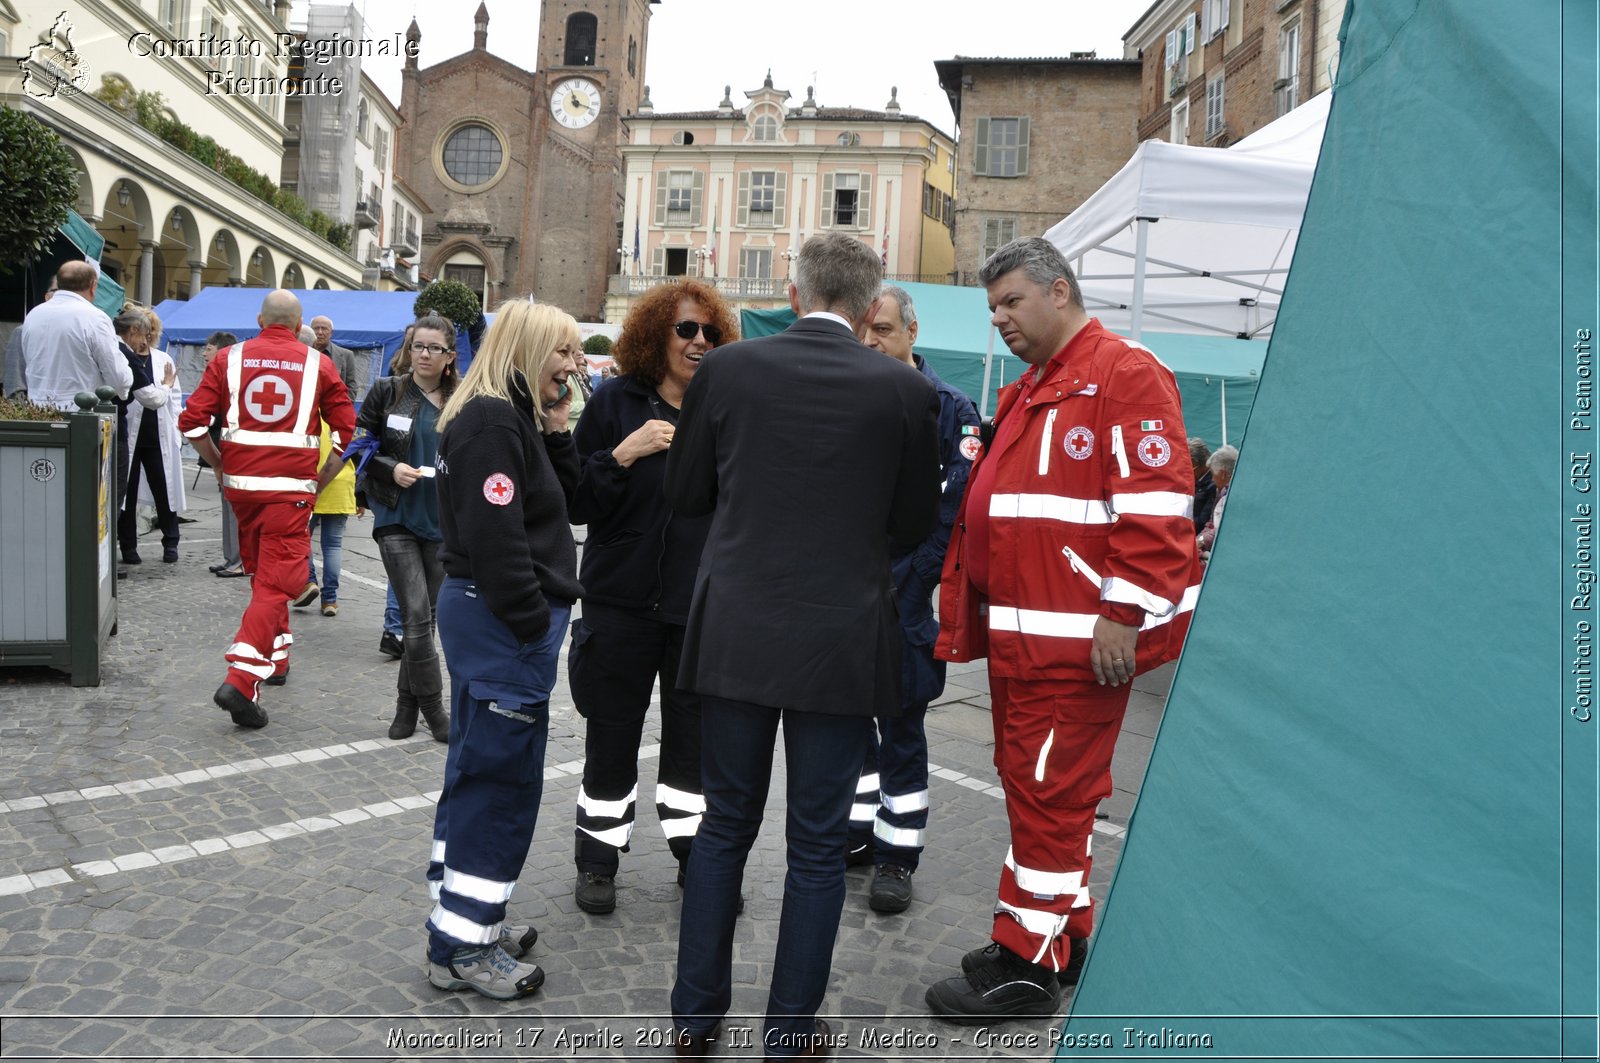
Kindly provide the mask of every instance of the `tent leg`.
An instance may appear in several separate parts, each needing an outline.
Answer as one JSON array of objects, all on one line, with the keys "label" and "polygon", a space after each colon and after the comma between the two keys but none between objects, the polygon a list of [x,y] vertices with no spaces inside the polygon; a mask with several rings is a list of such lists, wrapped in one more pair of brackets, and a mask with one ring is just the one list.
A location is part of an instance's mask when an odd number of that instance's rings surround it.
[{"label": "tent leg", "polygon": [[1221,397],[1221,418],[1222,444],[1227,446],[1228,442],[1226,395],[1226,381],[1221,379],[1220,383]]},{"label": "tent leg", "polygon": [[995,331],[992,326],[988,331],[982,390],[980,398],[979,411],[980,418],[986,418],[988,414],[988,403],[991,392],[991,381],[994,357],[994,341]]},{"label": "tent leg", "polygon": [[1136,221],[1136,241],[1133,286],[1131,302],[1131,338],[1137,341],[1141,338],[1145,279],[1147,260],[1149,225],[1152,219],[1140,216]]}]

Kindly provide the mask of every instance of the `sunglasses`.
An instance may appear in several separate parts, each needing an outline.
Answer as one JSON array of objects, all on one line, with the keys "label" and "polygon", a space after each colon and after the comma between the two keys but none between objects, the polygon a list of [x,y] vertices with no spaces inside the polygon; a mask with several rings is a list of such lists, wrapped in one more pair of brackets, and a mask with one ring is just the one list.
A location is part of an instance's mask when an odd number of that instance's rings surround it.
[{"label": "sunglasses", "polygon": [[721,331],[717,326],[710,324],[703,324],[690,320],[684,320],[676,323],[673,327],[677,337],[687,340],[693,339],[697,332],[703,332],[706,340],[711,346],[718,346],[722,337]]}]

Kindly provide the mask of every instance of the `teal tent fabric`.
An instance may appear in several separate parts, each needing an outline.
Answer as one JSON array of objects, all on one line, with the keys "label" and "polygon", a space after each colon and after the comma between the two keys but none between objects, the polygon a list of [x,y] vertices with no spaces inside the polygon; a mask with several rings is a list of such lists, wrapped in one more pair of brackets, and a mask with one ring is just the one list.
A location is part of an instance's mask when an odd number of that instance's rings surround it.
[{"label": "teal tent fabric", "polygon": [[[1266,350],[1266,343],[1213,336],[1146,332],[1142,341],[1176,374],[1184,402],[1185,426],[1190,435],[1203,437],[1213,449],[1222,443],[1225,398],[1228,441],[1237,445],[1247,423]],[[904,283],[918,314],[917,352],[926,358],[940,377],[982,405],[985,363],[991,339],[987,294],[984,288]],[[741,334],[749,338],[783,331],[795,320],[791,309],[741,311]],[[994,412],[993,394],[1003,384],[1017,378],[1023,366],[994,335],[994,358],[987,412]]]},{"label": "teal tent fabric", "polygon": [[1517,5],[1416,0],[1348,0],[1335,96],[1302,232],[1216,549],[1071,1017],[1055,1036],[1063,1058],[1345,1058],[1595,1058],[1595,722],[1579,719],[1593,609],[1580,592],[1594,562],[1569,469],[1595,432],[1567,428],[1584,410],[1583,329],[1595,329],[1596,20],[1592,0]]},{"label": "teal tent fabric", "polygon": [[[98,262],[104,250],[105,240],[92,225],[76,212],[69,210],[67,220],[58,228],[59,238],[65,238],[85,259]],[[114,319],[126,301],[125,289],[117,281],[102,273],[96,287],[94,304]]]}]

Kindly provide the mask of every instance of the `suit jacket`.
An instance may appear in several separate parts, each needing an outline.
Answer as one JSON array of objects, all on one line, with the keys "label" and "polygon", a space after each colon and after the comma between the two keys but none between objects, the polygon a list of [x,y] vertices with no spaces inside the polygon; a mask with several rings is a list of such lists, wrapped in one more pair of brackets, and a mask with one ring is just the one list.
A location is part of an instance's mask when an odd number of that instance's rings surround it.
[{"label": "suit jacket", "polygon": [[350,399],[353,403],[357,396],[356,367],[354,351],[332,342],[330,338],[328,349],[325,353],[332,361],[341,379],[346,385]]},{"label": "suit jacket", "polygon": [[707,695],[778,708],[841,715],[898,715],[901,710],[901,634],[890,576],[890,549],[905,550],[924,540],[936,523],[940,494],[937,392],[923,374],[858,342],[847,328],[827,318],[802,318],[782,334],[739,342],[708,352],[690,384],[668,458],[665,490],[676,511],[688,516],[713,514],[687,622],[679,686]]}]

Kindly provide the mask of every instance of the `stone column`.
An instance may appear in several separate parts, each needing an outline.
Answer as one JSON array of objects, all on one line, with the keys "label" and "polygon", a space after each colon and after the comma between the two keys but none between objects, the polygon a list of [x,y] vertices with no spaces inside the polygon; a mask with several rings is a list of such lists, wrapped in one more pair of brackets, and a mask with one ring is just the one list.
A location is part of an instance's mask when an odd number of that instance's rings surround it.
[{"label": "stone column", "polygon": [[147,306],[153,305],[153,267],[154,253],[157,247],[156,243],[152,241],[141,241],[141,252],[139,262],[138,298],[141,303]]},{"label": "stone column", "polygon": [[189,261],[190,275],[189,298],[193,299],[201,290],[203,285],[203,271],[204,263],[199,261]]}]

